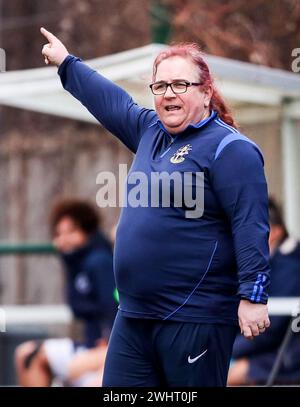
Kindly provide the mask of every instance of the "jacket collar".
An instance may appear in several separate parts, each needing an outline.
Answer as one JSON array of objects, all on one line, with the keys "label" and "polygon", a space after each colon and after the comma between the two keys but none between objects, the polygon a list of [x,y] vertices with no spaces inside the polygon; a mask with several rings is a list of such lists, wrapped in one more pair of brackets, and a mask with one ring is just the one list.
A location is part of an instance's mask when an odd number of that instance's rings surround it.
[{"label": "jacket collar", "polygon": [[[190,129],[198,129],[202,127],[213,119],[217,116],[217,112],[213,110],[210,115],[210,116],[203,120],[202,120],[195,124],[191,123],[189,124],[181,134],[189,130]],[[174,138],[174,135],[170,134],[163,124],[159,118],[156,119],[156,120],[149,125],[149,128],[154,126],[157,125],[166,133],[171,137]]]}]

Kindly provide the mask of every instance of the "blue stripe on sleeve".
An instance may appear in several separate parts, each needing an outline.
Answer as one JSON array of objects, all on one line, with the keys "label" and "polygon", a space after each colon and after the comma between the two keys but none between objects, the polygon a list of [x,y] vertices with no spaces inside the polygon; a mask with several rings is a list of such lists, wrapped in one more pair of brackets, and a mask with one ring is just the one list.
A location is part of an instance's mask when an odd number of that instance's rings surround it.
[{"label": "blue stripe on sleeve", "polygon": [[253,142],[245,136],[241,134],[237,133],[233,133],[224,137],[220,143],[216,151],[214,159],[216,160],[226,146],[232,142],[235,141],[239,140],[246,141],[254,145],[258,149],[262,156],[262,153],[255,143]]}]

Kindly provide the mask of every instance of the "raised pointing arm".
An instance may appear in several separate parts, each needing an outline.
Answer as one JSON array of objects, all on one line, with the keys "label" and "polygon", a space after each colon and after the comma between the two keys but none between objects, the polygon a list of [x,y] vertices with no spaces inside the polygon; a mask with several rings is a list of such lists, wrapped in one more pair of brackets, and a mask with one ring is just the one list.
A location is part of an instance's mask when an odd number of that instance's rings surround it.
[{"label": "raised pointing arm", "polygon": [[52,64],[59,67],[58,71],[64,88],[83,104],[98,121],[108,130],[120,139],[131,151],[135,153],[138,147],[141,138],[150,123],[156,115],[154,111],[140,107],[131,98],[126,91],[104,77],[84,63],[80,59],[70,55],[63,43],[54,35],[43,27],[40,32],[47,38],[48,43],[43,46],[42,53],[45,59],[46,64]]}]

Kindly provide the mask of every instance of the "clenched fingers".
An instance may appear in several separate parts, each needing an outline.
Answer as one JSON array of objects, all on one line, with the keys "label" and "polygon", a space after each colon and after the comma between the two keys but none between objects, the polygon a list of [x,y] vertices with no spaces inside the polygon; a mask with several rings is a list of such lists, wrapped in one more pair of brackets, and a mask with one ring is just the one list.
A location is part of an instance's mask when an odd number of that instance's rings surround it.
[{"label": "clenched fingers", "polygon": [[48,58],[49,54],[49,50],[51,47],[52,46],[48,43],[49,44],[45,44],[42,49],[42,54],[44,57],[45,63],[48,64],[49,64],[49,60]]},{"label": "clenched fingers", "polygon": [[252,331],[251,330],[249,326],[244,326],[246,327],[241,327],[241,333],[245,338],[250,340],[253,339]]}]

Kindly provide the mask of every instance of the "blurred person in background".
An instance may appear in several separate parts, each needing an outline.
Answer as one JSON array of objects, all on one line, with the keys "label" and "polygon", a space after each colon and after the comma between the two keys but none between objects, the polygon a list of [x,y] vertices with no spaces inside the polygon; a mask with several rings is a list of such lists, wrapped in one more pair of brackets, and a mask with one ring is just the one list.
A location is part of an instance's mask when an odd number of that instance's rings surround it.
[{"label": "blurred person in background", "polygon": [[113,272],[112,246],[99,229],[100,218],[95,208],[88,202],[76,199],[68,199],[58,202],[53,208],[50,218],[50,225],[54,245],[60,254],[66,273],[66,298],[75,318],[83,322],[84,332],[84,338],[83,343],[76,343],[70,338],[47,339],[41,343],[32,341],[21,344],[16,350],[15,354],[17,375],[21,386],[50,386],[54,377],[66,385],[81,386],[87,386],[94,381],[101,385],[101,376],[94,377],[94,368],[90,372],[83,368],[81,375],[77,370],[75,375],[69,368],[72,359],[80,356],[82,361],[84,353],[92,349],[97,349],[99,357],[95,362],[99,371],[103,366],[106,353],[107,344],[117,308],[117,304],[113,296],[115,286]]},{"label": "blurred person in background", "polygon": [[[267,332],[262,336],[255,338],[251,341],[246,341],[240,334],[236,339],[233,350],[233,361],[232,366],[229,371],[228,381],[228,385],[246,385],[265,384],[273,366],[278,351],[290,323],[290,317],[286,316],[270,316],[271,326]],[[269,198],[269,208],[270,230],[269,242],[271,257],[271,283],[269,293],[270,297],[300,297],[300,243],[288,234],[282,215],[280,208],[274,199]],[[286,350],[282,365],[275,382],[283,384],[300,384],[300,338],[299,334],[294,334],[290,343]]]},{"label": "blurred person in background", "polygon": [[[101,341],[99,345],[91,349],[86,350],[85,352],[81,352],[72,359],[69,366],[68,371],[68,382],[76,382],[80,377],[84,377],[88,378],[85,383],[85,387],[96,387],[102,384],[103,370],[103,362],[105,359],[107,349],[106,342]],[[109,232],[109,238],[113,246],[115,242],[117,225],[113,225]],[[118,293],[116,288],[114,294],[115,299],[118,304],[119,298]]]}]

